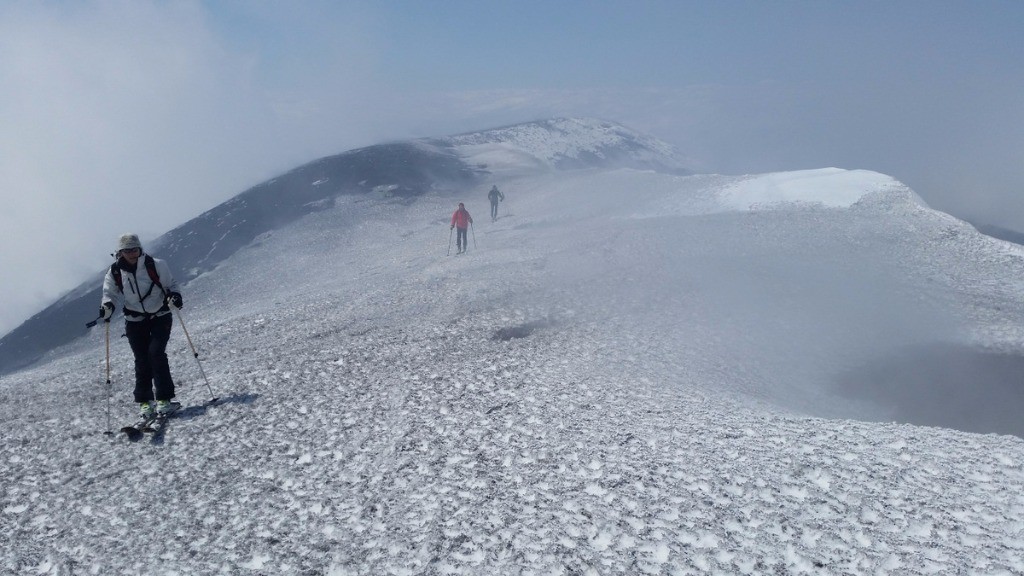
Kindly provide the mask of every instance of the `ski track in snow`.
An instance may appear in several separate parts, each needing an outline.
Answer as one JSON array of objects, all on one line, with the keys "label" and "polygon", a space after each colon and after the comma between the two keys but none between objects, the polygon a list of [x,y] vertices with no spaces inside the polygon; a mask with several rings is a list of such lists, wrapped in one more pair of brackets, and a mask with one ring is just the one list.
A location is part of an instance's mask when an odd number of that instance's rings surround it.
[{"label": "ski track in snow", "polygon": [[[959,305],[958,328],[989,345],[1017,346],[1024,338],[1005,317],[1021,300],[1001,279],[1022,271],[1021,254],[895,193],[836,210],[810,206],[735,213],[714,208],[720,190],[733,195],[742,178],[676,177],[619,170],[498,182],[509,198],[497,223],[486,223],[485,186],[466,202],[477,219],[468,255],[444,257],[448,218],[458,198],[438,193],[407,206],[381,197],[339,199],[337,206],[265,237],[186,287],[184,316],[221,404],[198,410],[207,393],[178,324],[168,350],[186,410],[171,422],[162,445],[106,437],[102,327],[35,369],[5,378],[0,389],[0,571],[13,574],[524,574],[1024,574],[1024,443],[1019,438],[842,418],[844,402],[807,387],[835,364],[917,336],[894,329],[870,339],[854,338],[860,319],[814,301],[813,281],[789,286],[794,268],[812,267],[815,281],[871,263],[907,274],[887,290],[929,306]],[[131,359],[117,320],[112,326],[114,428],[130,420]],[[734,255],[758,289],[724,294],[734,270],[709,264]],[[767,291],[779,315],[752,317],[745,306]],[[812,334],[802,339],[784,325],[785,340],[764,327],[789,322]]]}]

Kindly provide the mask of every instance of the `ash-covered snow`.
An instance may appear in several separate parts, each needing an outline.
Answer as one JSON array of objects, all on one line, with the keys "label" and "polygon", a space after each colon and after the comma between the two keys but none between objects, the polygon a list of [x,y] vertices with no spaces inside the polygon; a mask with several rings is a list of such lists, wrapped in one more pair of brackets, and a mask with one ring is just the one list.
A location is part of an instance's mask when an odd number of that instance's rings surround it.
[{"label": "ash-covered snow", "polygon": [[[339,197],[334,206],[267,235],[187,285],[183,316],[220,404],[201,410],[207,391],[178,323],[168,350],[186,411],[172,421],[163,443],[107,437],[103,327],[43,366],[3,378],[0,388],[0,572],[16,574],[329,574],[333,575],[658,574],[1024,574],[1024,441],[1013,435],[979,434],[886,421],[889,408],[835,387],[839,374],[906,348],[935,342],[1007,351],[1022,349],[1022,250],[979,235],[967,225],[929,209],[901,184],[871,172],[828,171],[760,177],[674,176],[650,172],[594,170],[507,178],[496,182],[506,195],[496,223],[488,222],[485,186],[456,197],[431,194],[411,202],[381,197]],[[112,426],[131,421],[131,355],[117,321],[112,326]],[[461,200],[476,218],[468,254],[447,256],[449,216]]]}]

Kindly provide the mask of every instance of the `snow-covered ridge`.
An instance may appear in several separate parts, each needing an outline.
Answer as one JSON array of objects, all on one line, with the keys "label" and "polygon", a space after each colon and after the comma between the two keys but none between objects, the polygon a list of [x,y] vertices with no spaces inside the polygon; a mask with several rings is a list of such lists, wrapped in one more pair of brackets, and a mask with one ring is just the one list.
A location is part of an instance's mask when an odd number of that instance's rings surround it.
[{"label": "snow-covered ridge", "polygon": [[[874,193],[908,189],[903,184],[888,175],[866,170],[845,170],[836,168],[783,172],[755,175],[726,187],[718,196],[725,207],[737,210],[751,210],[789,203],[806,204],[818,204],[828,207],[849,207],[868,195]],[[911,192],[914,201],[925,207],[924,201]]]},{"label": "snow-covered ridge", "polygon": [[495,150],[504,150],[510,154],[506,161],[516,154],[526,154],[542,164],[556,168],[589,166],[596,163],[619,164],[625,163],[641,167],[658,168],[676,172],[686,172],[677,152],[671,145],[652,137],[638,133],[614,122],[585,118],[557,118],[448,137],[442,140],[472,162],[484,155],[486,164],[496,162]]}]

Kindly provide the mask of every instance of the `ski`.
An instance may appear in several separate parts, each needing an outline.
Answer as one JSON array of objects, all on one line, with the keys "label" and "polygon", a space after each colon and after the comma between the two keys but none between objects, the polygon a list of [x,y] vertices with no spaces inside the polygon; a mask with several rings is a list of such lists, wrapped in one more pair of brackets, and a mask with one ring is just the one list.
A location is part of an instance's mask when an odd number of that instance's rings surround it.
[{"label": "ski", "polygon": [[168,414],[159,415],[150,425],[143,430],[144,433],[148,433],[152,435],[151,437],[153,441],[157,441],[161,439],[165,431],[169,420],[173,415],[173,413]]},{"label": "ski", "polygon": [[[134,424],[122,427],[119,431],[125,434],[129,441],[135,442],[139,440],[146,434],[151,434],[154,441],[159,441],[168,424],[168,420],[178,414],[184,413],[186,409],[179,403],[175,402],[173,410],[165,414],[155,413],[148,417],[142,418]],[[199,405],[191,406],[187,409],[194,416],[196,411],[203,412],[206,408],[217,404],[220,398],[214,397]]]},{"label": "ski", "polygon": [[168,420],[181,410],[182,407],[180,403],[175,402],[171,411],[164,413],[157,413],[155,419],[151,420],[149,424],[141,430],[142,432],[151,434],[155,437],[161,436],[166,428]]},{"label": "ski", "polygon": [[122,427],[119,431],[125,434],[129,441],[136,441],[142,438],[145,430],[148,430],[158,415],[154,414],[153,415],[144,417],[134,424]]},{"label": "ski", "polygon": [[152,442],[158,443],[162,441],[164,436],[164,432],[167,428],[167,421],[174,417],[174,415],[181,411],[181,404],[175,402],[172,410],[163,414],[157,414],[157,419],[153,420],[149,425],[142,429],[143,433],[153,435]]}]

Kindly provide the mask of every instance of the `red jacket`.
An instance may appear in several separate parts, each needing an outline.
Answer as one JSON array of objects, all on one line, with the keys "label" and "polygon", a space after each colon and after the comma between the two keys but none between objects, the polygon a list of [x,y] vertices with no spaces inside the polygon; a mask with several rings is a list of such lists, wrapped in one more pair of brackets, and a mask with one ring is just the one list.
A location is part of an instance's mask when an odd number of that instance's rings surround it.
[{"label": "red jacket", "polygon": [[452,216],[451,225],[463,229],[467,228],[473,221],[473,220],[468,211],[463,208],[455,210]]}]

